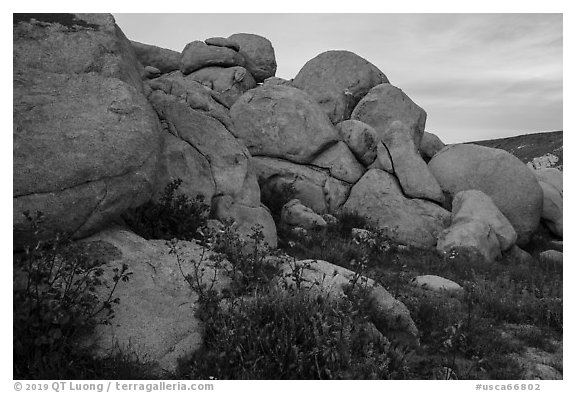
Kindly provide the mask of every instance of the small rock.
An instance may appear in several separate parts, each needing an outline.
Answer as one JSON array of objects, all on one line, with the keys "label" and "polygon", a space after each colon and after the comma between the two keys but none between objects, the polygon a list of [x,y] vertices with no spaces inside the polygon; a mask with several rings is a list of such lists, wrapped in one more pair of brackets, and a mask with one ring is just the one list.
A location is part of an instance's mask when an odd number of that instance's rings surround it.
[{"label": "small rock", "polygon": [[447,291],[463,291],[463,288],[458,284],[448,279],[434,275],[425,275],[421,276],[417,276],[411,280],[411,284],[425,289],[438,292]]},{"label": "small rock", "polygon": [[237,52],[241,49],[238,43],[232,40],[222,37],[213,37],[205,40],[204,42],[208,45],[222,47],[226,47],[234,50]]},{"label": "small rock", "polygon": [[327,225],[325,220],[308,207],[303,205],[298,199],[293,199],[284,205],[281,212],[281,223],[290,226],[298,226],[307,229],[311,229],[319,227],[323,227]]},{"label": "small rock", "polygon": [[538,259],[543,262],[552,263],[558,263],[562,264],[563,262],[563,253],[555,250],[547,250],[538,254]]}]

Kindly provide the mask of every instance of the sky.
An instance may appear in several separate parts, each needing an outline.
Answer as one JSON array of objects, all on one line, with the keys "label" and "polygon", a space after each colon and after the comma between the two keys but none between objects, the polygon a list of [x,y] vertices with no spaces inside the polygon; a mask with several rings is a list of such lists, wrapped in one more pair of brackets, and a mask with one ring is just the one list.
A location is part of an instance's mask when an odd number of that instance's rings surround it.
[{"label": "sky", "polygon": [[446,143],[498,138],[535,132],[562,130],[563,70],[562,65],[563,55],[562,14],[263,14],[140,14],[114,13],[117,22],[129,39],[179,51],[189,42],[241,32],[259,34],[269,39],[274,47],[278,66],[276,76],[292,79],[307,61],[327,50],[349,50],[365,58],[385,73],[392,84],[402,89],[413,101],[426,110],[428,117],[426,130],[435,133]]}]

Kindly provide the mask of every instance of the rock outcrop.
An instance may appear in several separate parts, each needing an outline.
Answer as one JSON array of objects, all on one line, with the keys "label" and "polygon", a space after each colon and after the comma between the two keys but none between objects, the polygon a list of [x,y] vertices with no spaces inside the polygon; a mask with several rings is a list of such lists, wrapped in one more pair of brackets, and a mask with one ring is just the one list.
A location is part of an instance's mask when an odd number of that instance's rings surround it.
[{"label": "rock outcrop", "polygon": [[386,76],[375,66],[363,58],[351,52],[342,50],[332,50],[320,54],[307,62],[295,77],[292,85],[307,92],[318,102],[330,120],[334,124],[350,119],[350,115],[358,103],[368,92],[374,86],[389,82]]},{"label": "rock outcrop", "polygon": [[14,101],[13,160],[14,165],[13,218],[15,247],[18,247],[31,240],[32,230],[23,216],[24,211],[45,213],[41,238],[52,237],[57,233],[65,233],[77,238],[93,233],[128,208],[145,202],[153,192],[158,161],[162,144],[160,124],[153,109],[142,94],[143,88],[140,78],[140,68],[130,44],[110,15],[40,14],[36,20],[22,20],[14,25]]},{"label": "rock outcrop", "polygon": [[432,173],[439,183],[443,191],[452,197],[459,192],[472,189],[479,190],[490,196],[494,203],[510,222],[516,231],[519,245],[525,245],[537,228],[540,220],[543,200],[541,188],[532,172],[518,159],[505,151],[476,145],[457,144],[448,146],[436,154],[428,165]]}]

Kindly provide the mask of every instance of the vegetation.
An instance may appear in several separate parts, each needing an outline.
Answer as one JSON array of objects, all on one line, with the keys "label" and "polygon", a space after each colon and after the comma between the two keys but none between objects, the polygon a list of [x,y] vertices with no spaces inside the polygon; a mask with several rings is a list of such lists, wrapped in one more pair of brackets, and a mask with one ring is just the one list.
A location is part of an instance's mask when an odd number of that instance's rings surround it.
[{"label": "vegetation", "polygon": [[[129,212],[125,218],[133,229],[145,237],[166,239],[184,280],[200,295],[198,317],[204,321],[206,330],[204,348],[182,360],[175,378],[261,379],[518,379],[525,371],[514,356],[528,347],[554,353],[563,334],[562,266],[537,262],[521,263],[508,256],[488,264],[476,255],[458,252],[443,256],[433,251],[392,244],[387,233],[375,230],[367,220],[355,215],[343,215],[324,228],[297,233],[279,227],[280,250],[277,255],[264,247],[261,228],[256,227],[248,241],[242,240],[228,222],[220,231],[209,231],[206,225],[208,210],[200,198],[193,200],[175,193],[181,182],[176,180],[167,187],[160,201]],[[114,271],[105,301],[98,301],[95,292],[104,284],[102,267],[78,249],[55,241],[40,243],[21,254],[15,254],[14,303],[14,377],[24,379],[91,378],[155,378],[150,365],[123,352],[98,361],[77,343],[99,323],[107,323],[113,316],[113,305],[121,300],[114,297],[115,287],[129,281],[130,273],[124,268]],[[408,307],[420,333],[421,348],[410,352],[391,341],[374,327],[366,310],[366,292],[360,284],[364,275],[381,284]],[[280,274],[276,263],[319,258],[355,271],[344,297],[334,300],[301,286],[303,267],[292,263],[292,272]],[[413,276],[435,274],[459,282],[465,289],[460,293],[438,293],[417,288],[410,283]],[[197,260],[184,260],[178,250],[178,241],[196,238],[212,249]],[[216,280],[222,273],[230,279],[226,290],[217,290]],[[278,194],[267,202],[272,205],[280,205]],[[27,217],[34,224],[42,217]],[[360,234],[354,227],[368,230]],[[286,285],[292,279],[297,285]]]}]

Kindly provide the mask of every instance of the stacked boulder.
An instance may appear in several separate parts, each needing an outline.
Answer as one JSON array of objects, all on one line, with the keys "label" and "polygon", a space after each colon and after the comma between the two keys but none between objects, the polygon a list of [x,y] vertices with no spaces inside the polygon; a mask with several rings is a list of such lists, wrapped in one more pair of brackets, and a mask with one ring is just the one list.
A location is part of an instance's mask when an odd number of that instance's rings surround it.
[{"label": "stacked boulder", "polygon": [[543,192],[543,201],[541,219],[545,226],[556,236],[563,238],[563,173],[559,170],[555,168],[532,169]]}]

